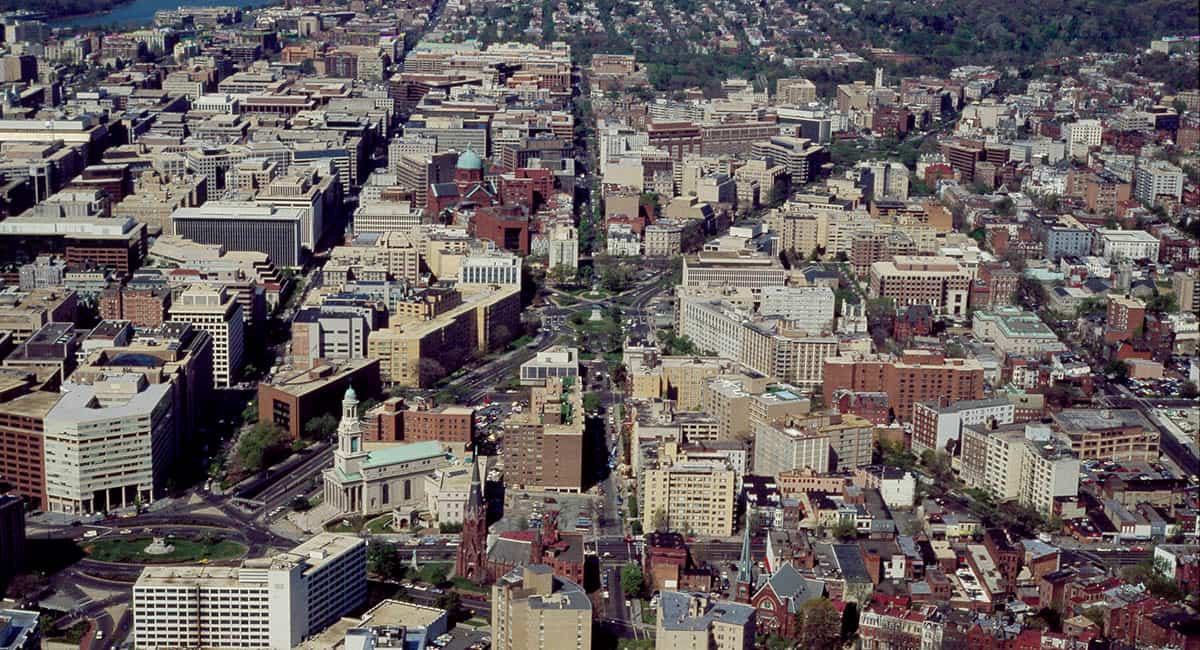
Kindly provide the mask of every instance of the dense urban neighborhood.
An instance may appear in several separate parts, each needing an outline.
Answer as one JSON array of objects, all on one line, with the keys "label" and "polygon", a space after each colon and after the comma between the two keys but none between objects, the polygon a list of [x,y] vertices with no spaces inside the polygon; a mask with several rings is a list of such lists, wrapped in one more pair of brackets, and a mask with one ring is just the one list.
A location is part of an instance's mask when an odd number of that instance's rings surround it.
[{"label": "dense urban neighborhood", "polygon": [[1200,650],[1200,10],[1193,2],[1081,0],[1000,5],[971,0],[597,0],[235,0],[227,7],[145,0],[4,1],[0,14],[0,649],[701,650]]}]

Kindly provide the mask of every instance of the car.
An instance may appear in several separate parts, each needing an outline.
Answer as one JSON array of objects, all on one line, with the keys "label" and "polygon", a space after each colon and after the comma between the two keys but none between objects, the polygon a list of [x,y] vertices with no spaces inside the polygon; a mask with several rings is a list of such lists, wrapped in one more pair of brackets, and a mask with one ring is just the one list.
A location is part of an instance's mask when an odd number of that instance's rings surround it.
[{"label": "car", "polygon": [[609,558],[613,557],[612,553],[608,551],[604,551],[602,555],[603,558]]},{"label": "car", "polygon": [[124,535],[128,535],[132,534],[133,531],[130,529],[121,529],[118,534]]},{"label": "car", "polygon": [[602,591],[602,598],[606,600],[610,599],[610,592],[606,589]]},{"label": "car", "polygon": [[95,530],[88,530],[83,533],[83,538],[94,538],[98,536],[99,532]]}]

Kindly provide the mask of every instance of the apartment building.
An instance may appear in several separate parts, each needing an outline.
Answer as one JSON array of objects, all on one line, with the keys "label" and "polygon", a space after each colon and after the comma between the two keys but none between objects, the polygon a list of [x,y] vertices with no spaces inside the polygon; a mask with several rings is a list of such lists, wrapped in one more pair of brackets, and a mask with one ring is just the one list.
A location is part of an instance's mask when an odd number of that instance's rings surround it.
[{"label": "apartment building", "polygon": [[[863,418],[850,414],[830,414],[793,417],[759,424],[755,431],[755,453],[754,472],[761,475],[775,476],[792,469],[809,468],[818,472],[833,471],[843,472],[871,463],[874,438],[874,424]],[[821,440],[826,441],[823,449]]]},{"label": "apartment building", "polygon": [[813,180],[819,175],[821,167],[829,158],[828,150],[808,139],[788,136],[776,136],[754,143],[751,147],[751,158],[766,159],[772,163],[784,166],[791,177],[791,185],[798,188]]},{"label": "apartment building", "polygon": [[574,377],[547,378],[544,387],[533,387],[529,410],[510,418],[506,423],[504,458],[506,481],[523,489],[577,493],[582,490],[583,480],[585,415],[582,400],[582,382]]},{"label": "apartment building", "polygon": [[213,360],[213,381],[215,386],[228,387],[236,384],[243,364],[245,337],[245,325],[241,306],[225,288],[212,288],[200,286],[193,286],[184,290],[170,307],[170,319],[190,323],[195,327],[208,333],[212,337]]},{"label": "apartment building", "polygon": [[494,649],[499,650],[587,650],[592,647],[592,603],[580,585],[555,575],[550,566],[541,564],[514,567],[491,587],[491,627]]},{"label": "apartment building", "polygon": [[639,490],[643,528],[647,530],[657,530],[657,524],[664,524],[667,530],[682,531],[699,536],[729,537],[734,533],[737,475],[727,462],[715,459],[693,460],[684,454],[668,465],[643,470]]},{"label": "apartment building", "polygon": [[168,383],[150,385],[142,374],[114,374],[89,384],[64,384],[60,397],[44,417],[43,434],[45,458],[46,500],[49,511],[73,514],[107,512],[152,502],[160,495],[176,452],[175,417],[172,386]]},{"label": "apartment building", "polygon": [[941,353],[921,350],[907,350],[898,356],[887,354],[855,354],[825,358],[823,373],[824,400],[826,404],[831,404],[837,389],[846,389],[856,392],[882,392],[888,395],[889,403],[897,419],[907,422],[912,416],[913,403],[947,399],[952,401],[977,400],[983,397],[984,369],[982,363],[975,359],[945,358]]},{"label": "apartment building", "polygon": [[1052,415],[1055,424],[1070,442],[1071,448],[1083,461],[1091,459],[1118,462],[1155,462],[1159,455],[1160,433],[1137,409],[1065,409]]},{"label": "apartment building", "polygon": [[1181,198],[1184,184],[1184,173],[1179,167],[1165,160],[1153,160],[1140,163],[1136,169],[1134,193],[1137,199],[1143,203],[1153,205],[1162,197],[1177,201]]},{"label": "apartment building", "polygon": [[750,650],[755,647],[756,627],[756,609],[749,605],[717,600],[706,595],[672,591],[665,591],[660,594],[656,620],[655,650]]},{"label": "apartment building", "polygon": [[939,400],[928,402],[918,402],[913,405],[911,447],[914,453],[919,455],[927,450],[938,451],[947,451],[951,443],[958,444],[963,428],[968,426],[1001,425],[1014,423],[1015,405],[1005,397],[987,399],[950,402]]},{"label": "apartment building", "polygon": [[954,316],[962,316],[966,314],[971,279],[971,275],[952,258],[933,256],[902,256],[895,256],[893,261],[876,262],[871,265],[869,273],[869,295],[873,298],[891,298],[897,307],[920,304],[930,305],[937,312]]},{"label": "apartment building", "polygon": [[364,604],[366,597],[366,541],[351,535],[320,533],[290,551],[266,558],[244,560],[240,567],[197,566],[145,567],[133,587],[133,634],[137,648],[244,648],[289,650]]},{"label": "apartment building", "polygon": [[1032,423],[1003,425],[996,428],[973,426],[964,427],[962,434],[961,476],[967,486],[984,490],[998,501],[1013,500],[1046,514],[1051,513],[1055,497],[1076,497],[1080,466],[1078,457],[1071,451],[1069,442],[1046,425]]}]

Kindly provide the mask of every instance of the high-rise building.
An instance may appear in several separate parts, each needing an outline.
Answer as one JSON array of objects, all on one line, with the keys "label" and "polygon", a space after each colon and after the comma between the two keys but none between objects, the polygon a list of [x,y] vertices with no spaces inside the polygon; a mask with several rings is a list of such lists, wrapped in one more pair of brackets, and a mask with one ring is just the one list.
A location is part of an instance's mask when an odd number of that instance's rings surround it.
[{"label": "high-rise building", "polygon": [[[0,594],[4,592],[12,578],[24,569],[26,556],[25,503],[19,496],[0,495]],[[0,622],[0,630],[4,630],[4,625]],[[1,642],[6,637],[0,637]]]},{"label": "high-rise building", "polygon": [[733,535],[736,504],[738,475],[726,458],[692,458],[682,449],[678,455],[661,463],[659,467],[642,469],[638,494],[644,530],[655,530],[659,524],[664,524],[668,530],[686,532],[697,535],[723,537]]},{"label": "high-rise building", "polygon": [[265,558],[244,560],[240,567],[196,566],[145,567],[133,588],[133,634],[137,648],[244,648],[282,650],[293,648],[359,607],[366,601],[366,542],[356,536],[320,533],[292,550]]},{"label": "high-rise building", "polygon": [[913,403],[947,399],[952,401],[981,399],[983,395],[984,366],[976,359],[945,358],[941,353],[919,350],[906,350],[899,356],[883,354],[832,356],[824,358],[823,383],[825,404],[833,403],[834,393],[839,389],[846,389],[856,392],[882,392],[887,394],[895,418],[905,421],[911,420]]},{"label": "high-rise building", "polygon": [[545,387],[533,387],[529,410],[511,418],[506,424],[504,455],[505,477],[514,487],[565,492],[580,492],[583,486],[584,442],[584,426],[585,416],[582,399],[582,381],[572,377],[546,378]]},{"label": "high-rise building", "polygon": [[202,244],[218,244],[228,251],[254,251],[265,253],[277,264],[284,267],[298,267],[303,263],[302,255],[304,210],[297,208],[290,208],[256,205],[252,203],[217,203],[211,201],[198,208],[181,207],[171,214],[172,233]]},{"label": "high-rise building", "polygon": [[1181,198],[1184,184],[1184,175],[1181,169],[1167,161],[1159,160],[1140,163],[1136,171],[1134,192],[1137,199],[1147,204],[1154,204],[1159,198],[1164,196],[1177,201]]},{"label": "high-rise building", "polygon": [[781,421],[759,423],[755,431],[755,448],[754,471],[757,475],[776,476],[785,471],[805,467],[820,472],[836,471],[843,472],[871,463],[874,437],[874,424],[863,418],[850,414],[789,417]]},{"label": "high-rise building", "polygon": [[152,502],[160,495],[176,451],[175,417],[172,386],[168,383],[152,384],[142,374],[115,374],[88,384],[64,384],[61,397],[44,417],[44,439],[47,510],[71,514],[106,512]]},{"label": "high-rise building", "polygon": [[1178,309],[1181,313],[1192,312],[1196,310],[1196,291],[1197,275],[1195,270],[1176,271],[1172,274],[1171,281],[1172,291],[1175,296]]},{"label": "high-rise building", "polygon": [[1014,499],[1043,513],[1051,513],[1055,497],[1076,497],[1078,486],[1079,460],[1071,450],[1069,442],[1060,434],[1054,433],[1048,425],[1026,423],[1005,425],[993,429],[980,426],[967,426],[962,431],[961,476],[968,487],[983,489],[999,501]]},{"label": "high-rise building", "polygon": [[931,305],[937,312],[955,316],[966,315],[971,279],[971,274],[951,258],[932,256],[913,256],[901,255],[890,261],[874,262],[870,268],[869,294],[873,298],[891,298],[897,307],[920,304]]},{"label": "high-rise building", "polygon": [[828,151],[822,146],[808,139],[789,136],[776,136],[760,142],[755,142],[751,148],[751,158],[767,159],[769,163],[785,166],[791,177],[792,188],[797,188],[817,178],[821,172],[821,168],[829,159]]},{"label": "high-rise building", "polygon": [[579,585],[553,574],[551,567],[543,564],[532,564],[522,567],[517,567],[493,584],[491,602],[491,623],[493,646],[496,650],[587,650],[592,647],[592,605],[587,595]]},{"label": "high-rise building", "polygon": [[971,400],[948,402],[937,400],[930,402],[920,402],[913,405],[911,450],[918,455],[926,450],[946,452],[951,441],[957,445],[964,427],[995,424],[1000,426],[1014,422],[1015,406],[1010,400],[1001,397],[982,400]]},{"label": "high-rise building", "polygon": [[244,352],[244,321],[241,307],[226,289],[193,286],[183,290],[170,309],[170,319],[187,322],[211,335],[213,344],[213,380],[216,387],[229,387],[236,383],[242,367]]}]

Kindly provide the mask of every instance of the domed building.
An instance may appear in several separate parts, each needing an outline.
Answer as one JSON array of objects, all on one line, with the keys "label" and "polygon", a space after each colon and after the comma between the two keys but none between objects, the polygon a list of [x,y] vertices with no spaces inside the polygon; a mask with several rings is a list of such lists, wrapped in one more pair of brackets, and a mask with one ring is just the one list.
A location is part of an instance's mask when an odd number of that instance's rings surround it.
[{"label": "domed building", "polygon": [[484,180],[486,163],[478,153],[469,148],[460,154],[456,162],[453,183],[438,183],[431,185],[429,199],[429,213],[436,214],[455,206],[472,207],[485,207],[497,205],[499,201],[499,192],[494,183]]}]

